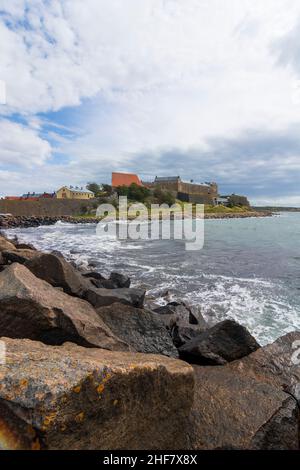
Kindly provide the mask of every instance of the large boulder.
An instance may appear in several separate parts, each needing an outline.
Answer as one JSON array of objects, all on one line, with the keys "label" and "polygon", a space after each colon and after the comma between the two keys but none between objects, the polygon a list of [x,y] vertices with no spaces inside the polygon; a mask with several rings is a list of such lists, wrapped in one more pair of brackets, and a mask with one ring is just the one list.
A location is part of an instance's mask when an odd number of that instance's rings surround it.
[{"label": "large boulder", "polygon": [[180,357],[185,360],[194,364],[206,365],[221,365],[243,357],[255,351],[260,347],[254,337],[249,333],[247,329],[236,322],[232,320],[225,320],[208,329],[189,341],[179,348]]},{"label": "large boulder", "polygon": [[97,349],[87,349],[68,343],[62,346],[47,346],[41,343],[28,340],[16,340],[0,338],[6,348],[6,362],[0,364],[0,398],[1,428],[0,447],[6,449],[36,449],[99,450],[180,449],[188,449],[187,434],[188,417],[193,400],[194,380],[192,368],[184,362],[160,356],[108,351]]},{"label": "large boulder", "polygon": [[246,371],[242,373],[233,368],[229,364],[225,366],[194,366],[195,372],[195,397],[190,419],[189,436],[192,449],[260,449],[265,450],[278,449],[298,449],[299,445],[298,429],[299,425],[299,408],[295,399],[290,395],[273,385],[249,376]]},{"label": "large boulder", "polygon": [[72,341],[83,346],[96,347],[119,350],[128,350],[129,348],[124,342],[115,337],[108,327],[104,324],[91,305],[83,300],[72,297],[60,291],[44,281],[37,278],[23,265],[15,263],[0,273],[0,330],[3,335],[14,338],[27,338],[42,341],[49,344],[61,344],[66,341]]},{"label": "large boulder", "polygon": [[84,298],[90,302],[94,307],[108,306],[116,302],[120,302],[126,304],[142,309],[145,295],[145,290],[138,288],[121,288],[111,289],[91,287],[86,290],[84,294]]},{"label": "large boulder", "polygon": [[43,253],[25,263],[25,266],[36,276],[44,280],[55,287],[60,287],[67,293],[75,296],[82,297],[84,292],[90,287],[90,282],[86,279],[68,262],[61,256],[51,253]]},{"label": "large boulder", "polygon": [[300,405],[300,332],[296,331],[287,334],[281,337],[274,342],[257,350],[248,356],[236,361],[231,364],[232,369],[241,373],[246,373],[254,378],[276,386],[280,388],[295,397]]},{"label": "large boulder", "polygon": [[120,303],[115,303],[110,306],[98,308],[96,311],[105,324],[108,325],[112,332],[121,339],[131,346],[138,352],[160,354],[174,357],[178,357],[178,353],[166,328],[163,321],[157,315],[145,310]]},{"label": "large boulder", "polygon": [[4,237],[0,235],[0,252],[7,250],[14,250],[16,249],[15,245]]},{"label": "large boulder", "polygon": [[5,264],[17,263],[24,264],[28,261],[39,256],[40,252],[30,249],[16,249],[16,248],[12,250],[4,250],[2,253],[3,257],[5,261]]}]

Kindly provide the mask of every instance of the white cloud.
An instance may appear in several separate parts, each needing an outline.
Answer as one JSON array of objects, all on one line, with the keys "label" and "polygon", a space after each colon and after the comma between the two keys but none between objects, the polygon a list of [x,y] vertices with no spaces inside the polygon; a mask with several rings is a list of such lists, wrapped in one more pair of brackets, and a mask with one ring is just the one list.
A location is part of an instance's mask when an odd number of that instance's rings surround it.
[{"label": "white cloud", "polygon": [[[238,140],[245,131],[258,129],[266,133],[280,131],[299,121],[299,107],[293,98],[295,79],[294,71],[277,63],[277,40],[295,30],[300,11],[298,0],[156,0],[54,0],[47,2],[40,0],[1,0],[1,10],[7,14],[0,16],[0,78],[7,83],[7,106],[0,108],[3,114],[22,113],[28,121],[28,127],[16,124],[14,129],[3,119],[9,129],[6,137],[0,136],[0,149],[5,143],[4,151],[0,155],[0,163],[31,164],[43,163],[39,183],[44,181],[45,168],[51,149],[41,133],[45,120],[35,114],[79,105],[85,98],[91,98],[90,102],[79,108],[75,126],[81,129],[76,138],[68,139],[49,131],[48,138],[55,142],[56,150],[70,157],[71,162],[64,166],[69,178],[75,178],[81,167],[81,178],[89,179],[102,168],[105,173],[110,166],[126,169],[140,155],[156,155],[156,163],[159,168],[159,156],[171,148],[180,149],[183,155],[193,154],[193,165],[197,165],[194,148],[199,150],[199,164],[204,152],[213,152],[211,141],[216,138]],[[228,156],[216,166],[216,178],[225,176],[235,163]],[[297,155],[281,160],[278,155],[278,171],[298,168]],[[251,157],[250,169],[263,167],[269,163],[260,155]],[[61,176],[52,165],[46,174],[51,181]],[[289,44],[295,43],[298,37],[294,32]],[[57,122],[57,132],[63,127]],[[191,167],[191,177],[197,169]]]},{"label": "white cloud", "polygon": [[0,165],[18,166],[25,167],[31,167],[34,165],[40,165],[48,160],[51,154],[51,147],[47,140],[42,140],[35,131],[35,130],[20,124],[3,119],[0,119]]}]

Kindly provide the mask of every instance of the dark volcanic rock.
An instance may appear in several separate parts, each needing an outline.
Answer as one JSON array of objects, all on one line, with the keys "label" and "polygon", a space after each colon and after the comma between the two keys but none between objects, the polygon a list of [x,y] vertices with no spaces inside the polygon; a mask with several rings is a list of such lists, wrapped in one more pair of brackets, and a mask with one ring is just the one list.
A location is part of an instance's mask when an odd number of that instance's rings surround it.
[{"label": "dark volcanic rock", "polygon": [[193,400],[194,384],[193,370],[188,364],[162,356],[107,351],[98,349],[87,349],[68,343],[60,347],[47,346],[41,343],[28,340],[16,340],[1,338],[6,347],[6,364],[0,364],[0,381],[1,447],[6,449],[95,450],[184,449],[188,448],[187,435],[188,417]]},{"label": "dark volcanic rock", "polygon": [[90,287],[89,281],[83,278],[81,274],[69,263],[61,256],[52,253],[48,254],[45,253],[25,263],[26,267],[36,276],[44,280],[55,287],[61,287],[67,293],[74,296],[83,297],[84,291]]},{"label": "dark volcanic rock", "polygon": [[145,291],[141,289],[137,288],[122,288],[110,289],[91,287],[84,294],[84,298],[90,302],[94,307],[108,306],[116,302],[119,302],[130,305],[142,309],[145,295]]},{"label": "dark volcanic rock", "polygon": [[3,335],[14,338],[27,338],[42,341],[49,344],[61,344],[66,341],[71,341],[85,346],[116,350],[128,350],[129,346],[117,338],[102,321],[93,308],[85,301],[65,294],[44,281],[37,278],[23,265],[15,263],[0,273],[0,330]]},{"label": "dark volcanic rock", "polygon": [[231,364],[219,367],[205,366],[206,367],[194,366],[196,382],[195,387],[195,397],[191,415],[189,431],[191,447],[195,449],[262,449],[266,450],[277,449],[298,449],[299,443],[298,433],[299,409],[295,399],[270,383],[266,383],[232,369]]},{"label": "dark volcanic rock", "polygon": [[96,310],[103,322],[108,325],[112,332],[118,337],[134,348],[137,352],[161,354],[174,357],[178,357],[178,353],[166,328],[163,321],[156,315],[148,311],[120,303],[115,303],[110,306],[99,308]]},{"label": "dark volcanic rock", "polygon": [[185,360],[194,364],[212,364],[221,365],[235,360],[245,356],[256,350],[260,347],[253,336],[248,332],[246,328],[231,320],[225,320],[208,329],[179,348],[180,357]]}]

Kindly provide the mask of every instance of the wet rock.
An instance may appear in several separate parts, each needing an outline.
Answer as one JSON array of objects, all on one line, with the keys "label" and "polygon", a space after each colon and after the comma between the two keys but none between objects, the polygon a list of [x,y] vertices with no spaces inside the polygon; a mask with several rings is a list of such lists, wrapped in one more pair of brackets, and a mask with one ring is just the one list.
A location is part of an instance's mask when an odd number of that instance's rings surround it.
[{"label": "wet rock", "polygon": [[13,250],[6,250],[2,252],[2,254],[6,264],[17,263],[23,264],[32,259],[38,256],[41,253],[35,250],[27,249],[15,249]]},{"label": "wet rock", "polygon": [[99,347],[107,349],[128,350],[129,346],[117,338],[101,320],[93,308],[86,302],[61,292],[44,281],[34,276],[25,266],[15,263],[0,273],[0,330],[3,335],[14,338],[26,338],[43,341],[48,344],[61,344],[66,341],[71,341],[89,347]]},{"label": "wet rock", "polygon": [[120,303],[113,303],[111,306],[99,308],[96,310],[102,320],[111,330],[115,335],[131,346],[138,352],[148,353],[161,354],[173,357],[178,357],[178,353],[166,328],[163,321],[157,315],[145,310]]},{"label": "wet rock", "polygon": [[110,275],[110,276],[109,280],[112,281],[116,288],[129,288],[131,283],[130,278],[127,276],[116,272],[112,272]]},{"label": "wet rock", "polygon": [[219,449],[223,448],[242,449],[286,450],[299,449],[298,431],[299,409],[295,399],[270,383],[266,383],[231,368],[232,364],[220,367],[204,366],[194,366],[196,383],[195,384],[195,397],[190,419],[189,435],[192,449]]},{"label": "wet rock", "polygon": [[34,258],[25,263],[26,267],[36,276],[55,287],[61,287],[67,293],[78,297],[82,297],[85,290],[89,288],[90,286],[89,282],[85,279],[82,276],[76,269],[61,256],[52,253],[48,254],[44,253]]},{"label": "wet rock", "polygon": [[249,333],[247,329],[236,322],[232,320],[225,320],[206,330],[196,337],[189,341],[179,348],[180,357],[188,362],[195,364],[210,364],[221,365],[235,360],[245,356],[256,350],[260,347],[254,337]]},{"label": "wet rock", "polygon": [[1,338],[6,347],[6,364],[0,364],[0,382],[1,446],[6,449],[41,449],[94,450],[184,449],[188,448],[187,435],[188,417],[193,400],[194,380],[192,368],[184,362],[160,356],[108,351],[97,349],[86,349],[70,343],[57,347],[47,346],[41,343],[28,340],[16,340]]},{"label": "wet rock", "polygon": [[137,288],[122,288],[110,289],[91,287],[84,294],[84,298],[90,302],[94,307],[108,306],[116,302],[119,302],[130,305],[142,309],[145,295],[145,291],[141,289]]}]

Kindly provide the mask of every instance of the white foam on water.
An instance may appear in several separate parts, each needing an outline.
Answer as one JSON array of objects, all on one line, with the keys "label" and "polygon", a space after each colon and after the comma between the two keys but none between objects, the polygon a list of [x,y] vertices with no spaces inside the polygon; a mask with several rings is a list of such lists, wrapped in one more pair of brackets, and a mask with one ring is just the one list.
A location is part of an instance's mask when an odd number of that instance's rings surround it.
[{"label": "white foam on water", "polygon": [[[184,258],[181,263],[168,263],[163,255],[159,252],[145,254],[143,250],[152,246],[157,247],[156,242],[150,241],[136,241],[122,242],[115,237],[108,235],[96,236],[96,224],[81,225],[58,222],[54,225],[25,229],[16,229],[5,231],[10,236],[17,235],[21,241],[34,244],[37,248],[47,251],[58,250],[70,259],[81,265],[87,266],[91,260],[99,264],[99,269],[103,275],[121,265],[121,269],[131,276],[134,284],[142,283],[149,287],[149,298],[155,298],[156,305],[163,305],[169,301],[182,299],[191,304],[200,305],[204,316],[213,323],[227,318],[231,318],[246,326],[262,345],[273,341],[278,337],[290,331],[300,328],[300,302],[293,306],[286,287],[283,283],[262,277],[253,277],[229,276],[200,272],[202,267],[196,266],[191,271],[191,261]],[[166,245],[170,251],[170,260],[177,255],[176,245]],[[210,220],[213,224],[231,222],[225,221]],[[258,223],[254,218],[253,223]]]}]

